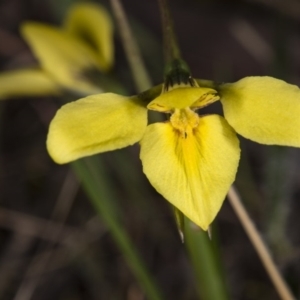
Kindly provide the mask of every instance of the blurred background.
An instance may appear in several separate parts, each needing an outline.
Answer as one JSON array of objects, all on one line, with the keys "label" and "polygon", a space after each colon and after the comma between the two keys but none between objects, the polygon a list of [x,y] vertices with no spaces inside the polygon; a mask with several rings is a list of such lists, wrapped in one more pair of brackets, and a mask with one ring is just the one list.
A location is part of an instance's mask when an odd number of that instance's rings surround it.
[{"label": "blurred background", "polygon": [[[98,215],[79,179],[68,165],[59,166],[52,161],[45,148],[48,125],[62,101],[57,97],[25,98],[2,100],[0,106],[0,300],[121,299],[139,300],[147,298],[102,217]],[[214,0],[171,0],[170,5],[183,57],[189,65],[194,77],[222,82],[232,82],[250,75],[267,75],[279,78],[300,86],[300,3],[295,0],[278,1],[258,0],[220,1]],[[139,157],[139,145],[99,155],[102,177],[99,187],[106,201],[116,207],[123,227],[166,299],[207,299],[199,294],[197,280],[185,246],[180,240],[171,207],[151,186],[143,174]],[[296,297],[300,297],[300,161],[300,150],[295,148],[259,145],[240,137],[242,154],[236,185],[247,209],[271,251],[275,261]],[[228,293],[228,299],[254,300],[259,299],[279,299],[255,251],[228,202],[226,200],[214,223],[213,240]],[[20,35],[19,28],[23,22],[30,20],[59,25],[73,0],[0,0],[0,72],[38,64],[35,57]],[[156,1],[125,0],[123,4],[140,47],[146,65],[154,85],[163,81],[163,56],[160,17]],[[115,65],[111,73],[132,95],[136,92],[119,33],[115,31]],[[219,103],[206,108],[205,113],[223,113]],[[111,11],[110,2],[99,0],[107,9]]]}]

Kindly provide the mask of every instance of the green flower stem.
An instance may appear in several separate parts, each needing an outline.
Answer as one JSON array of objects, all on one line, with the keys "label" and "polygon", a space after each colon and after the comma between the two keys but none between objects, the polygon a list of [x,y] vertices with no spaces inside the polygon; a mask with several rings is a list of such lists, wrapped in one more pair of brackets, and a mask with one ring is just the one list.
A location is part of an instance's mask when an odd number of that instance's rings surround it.
[{"label": "green flower stem", "polygon": [[189,219],[185,218],[184,223],[184,233],[185,241],[194,269],[197,281],[197,287],[198,293],[201,299],[210,300],[228,300],[229,298],[221,266],[221,262],[219,256],[216,236],[213,236],[210,241],[208,234],[200,229],[192,223]]},{"label": "green flower stem", "polygon": [[[191,232],[188,236],[188,246],[193,263],[193,267],[197,274],[198,284],[203,287],[203,290],[208,297],[202,299],[212,300],[219,299],[228,299],[227,294],[226,286],[221,279],[221,272],[218,264],[217,263],[217,254],[212,255],[211,248],[212,246],[210,241],[197,234]],[[124,46],[128,48],[126,51],[136,85],[140,91],[150,87],[149,81],[145,80],[147,72],[144,65],[135,61],[141,62],[142,60],[139,52],[129,48],[136,44],[131,35],[128,24],[121,6],[118,0],[111,0],[112,5],[120,26],[121,33],[123,37]],[[188,67],[180,58],[180,53],[173,29],[172,21],[167,6],[166,0],[160,0],[160,7],[162,16],[164,32],[166,68],[166,72],[169,74],[173,72],[175,63],[177,69],[182,69],[187,72],[189,72]],[[139,95],[143,98],[147,99],[147,93]],[[199,295],[204,295],[200,290],[199,291]],[[162,89],[158,86],[158,92]],[[139,68],[135,68],[138,63]],[[156,88],[155,91],[150,91],[156,93]],[[140,82],[142,77],[142,83]],[[205,268],[202,267],[203,264]],[[207,276],[208,274],[212,276]]]},{"label": "green flower stem", "polygon": [[99,215],[110,231],[116,243],[122,252],[129,266],[139,282],[145,293],[149,299],[158,300],[163,299],[156,285],[147,271],[139,255],[135,250],[126,232],[118,221],[116,207],[113,206],[114,200],[114,196],[111,188],[106,176],[105,176],[101,162],[98,157],[90,157],[85,159],[74,162],[72,166],[77,175],[81,180],[86,192]]},{"label": "green flower stem", "polygon": [[228,198],[243,227],[261,260],[264,266],[278,293],[283,300],[295,300],[295,299],[286,283],[281,275],[272,259],[271,255],[250,218],[247,212],[243,206],[241,201],[237,193],[232,186],[228,193]]},{"label": "green flower stem", "polygon": [[152,84],[149,76],[145,68],[143,60],[142,60],[138,45],[132,35],[128,21],[125,14],[122,6],[119,0],[111,0],[111,5],[116,19],[118,24],[120,33],[123,41],[123,45],[125,49],[126,54],[138,92],[142,92],[150,88]]},{"label": "green flower stem", "polygon": [[168,64],[175,60],[180,60],[181,58],[180,49],[179,49],[175,33],[174,32],[174,27],[172,19],[169,10],[167,0],[158,0],[159,4],[162,22],[164,45],[165,56],[166,64]]}]

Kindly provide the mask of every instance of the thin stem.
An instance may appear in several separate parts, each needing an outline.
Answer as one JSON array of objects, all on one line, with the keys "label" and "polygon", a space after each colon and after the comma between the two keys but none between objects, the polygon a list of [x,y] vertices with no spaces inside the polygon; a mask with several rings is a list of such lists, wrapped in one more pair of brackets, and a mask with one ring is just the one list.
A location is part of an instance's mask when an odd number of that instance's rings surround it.
[{"label": "thin stem", "polygon": [[176,37],[174,31],[174,27],[172,18],[170,14],[168,5],[167,0],[158,0],[159,4],[162,21],[163,35],[164,45],[165,57],[166,63],[170,63],[175,60],[179,60],[181,56]]},{"label": "thin stem", "polygon": [[142,92],[148,89],[152,86],[150,78],[147,72],[139,50],[139,48],[133,36],[126,16],[123,8],[119,0],[111,0],[111,5],[118,25],[122,40],[123,40],[123,44],[126,54],[136,86],[138,92]]},{"label": "thin stem", "polygon": [[259,233],[255,227],[247,212],[243,206],[241,200],[234,187],[231,187],[228,193],[228,197],[230,202],[242,225],[258,254],[265,268],[277,291],[280,296],[282,300],[295,300],[295,299],[286,283],[281,275],[272,259],[270,254]]}]

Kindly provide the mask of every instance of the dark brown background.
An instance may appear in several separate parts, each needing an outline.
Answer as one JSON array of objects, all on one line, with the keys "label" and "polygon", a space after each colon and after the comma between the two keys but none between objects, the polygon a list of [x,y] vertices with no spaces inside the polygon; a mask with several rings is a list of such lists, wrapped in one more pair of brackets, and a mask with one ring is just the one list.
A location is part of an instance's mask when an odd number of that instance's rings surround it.
[{"label": "dark brown background", "polygon": [[[59,104],[58,99],[45,97],[41,99],[17,99],[0,102],[0,299],[28,299],[15,297],[31,289],[33,293],[32,299],[143,299],[137,284],[122,256],[102,222],[97,216],[82,189],[76,190],[76,180],[69,171],[69,166],[58,166],[52,162],[45,149],[47,126]],[[234,81],[249,75],[270,75],[300,85],[300,4],[296,1],[221,1],[171,0],[171,8],[182,53],[195,77],[227,82]],[[300,296],[300,224],[299,220],[300,202],[300,149],[258,145],[242,138],[242,160],[236,182],[246,206],[270,248],[277,264],[296,295]],[[167,299],[198,299],[189,262],[184,247],[179,240],[171,211],[166,201],[156,194],[143,175],[138,157],[138,146],[120,152],[129,153],[132,168],[137,168],[138,180],[128,173],[129,184],[139,192],[134,200],[128,193],[128,184],[121,180],[118,172],[117,153],[102,154],[108,175],[114,183],[114,188],[120,199],[119,203],[126,228],[150,270],[157,280]],[[252,246],[227,201],[216,219],[221,254],[231,299],[251,300],[262,299],[279,299]],[[21,22],[32,20],[58,24],[65,9],[71,1],[0,0],[0,71],[23,67],[35,63],[34,57],[18,33]],[[131,20],[154,84],[160,83],[163,78],[160,18],[156,1],[123,0],[124,6]],[[131,92],[135,92],[133,82],[118,34],[116,34],[116,62],[115,75]],[[74,192],[75,199],[68,209],[62,203],[58,213],[52,216],[55,205],[67,177],[71,184],[66,188]],[[52,234],[65,215],[66,220],[60,236],[45,234],[45,229]],[[153,210],[145,212],[139,198],[150,203]],[[221,113],[221,106],[215,105],[207,110]],[[66,237],[76,233],[82,238],[69,241]],[[137,183],[143,185],[143,191],[139,190]],[[48,224],[50,218],[54,223]]]}]

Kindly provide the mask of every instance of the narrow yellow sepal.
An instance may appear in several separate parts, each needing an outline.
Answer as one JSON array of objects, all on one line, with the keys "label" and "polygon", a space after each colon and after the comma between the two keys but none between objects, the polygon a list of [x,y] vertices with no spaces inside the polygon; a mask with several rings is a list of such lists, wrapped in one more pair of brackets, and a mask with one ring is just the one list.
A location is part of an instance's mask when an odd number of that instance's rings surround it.
[{"label": "narrow yellow sepal", "polygon": [[114,54],[113,41],[113,25],[110,16],[105,8],[95,3],[77,3],[72,6],[67,15],[64,24],[64,26],[68,32],[87,42],[92,47],[94,47],[97,52],[98,61],[102,69],[106,70],[110,69],[113,63]]},{"label": "narrow yellow sepal", "polygon": [[270,77],[247,77],[234,83],[224,84],[220,86],[220,95],[225,117],[231,126],[241,135],[256,142],[264,144],[273,144],[300,147],[300,90],[297,86],[289,84],[281,80]]},{"label": "narrow yellow sepal", "polygon": [[50,125],[47,142],[47,148],[50,155],[54,161],[61,164],[75,160],[79,158],[103,152],[122,148],[133,144],[139,141],[143,136],[147,123],[147,111],[145,107],[141,105],[137,97],[127,97],[109,93],[90,96],[64,105],[56,114]]},{"label": "narrow yellow sepal", "polygon": [[23,25],[21,29],[23,36],[29,44],[40,63],[42,68],[47,72],[61,85],[68,89],[77,91],[83,94],[90,94],[102,92],[98,87],[90,83],[84,76],[84,72],[86,71],[100,68],[95,52],[87,46],[84,42],[62,30],[53,26],[32,22],[28,22]]},{"label": "narrow yellow sepal", "polygon": [[185,218],[182,212],[180,211],[175,207],[172,208],[174,208],[174,212],[175,218],[176,223],[179,235],[182,242],[183,244],[184,242],[184,218]]},{"label": "narrow yellow sepal", "polygon": [[230,186],[234,180],[238,165],[240,155],[239,142],[233,130],[222,117],[215,115],[210,115],[199,118],[199,123],[198,127],[194,129],[194,134],[187,135],[185,138],[173,128],[170,122],[164,123],[158,123],[148,126],[141,142],[141,152],[140,156],[143,164],[143,169],[150,182],[158,192],[164,196],[168,201],[204,230],[206,231],[220,209],[228,191]]},{"label": "narrow yellow sepal", "polygon": [[193,109],[197,109],[205,106],[219,100],[219,98],[216,91],[212,89],[203,87],[180,87],[163,93],[148,104],[148,109],[157,111],[162,112],[170,112],[176,109],[182,109],[187,107],[191,107]]},{"label": "narrow yellow sepal", "polygon": [[25,69],[21,70],[7,71],[0,74],[0,99],[5,99],[10,98],[32,96],[59,95],[60,93],[60,87],[55,83],[51,77],[41,70],[37,69]]}]

